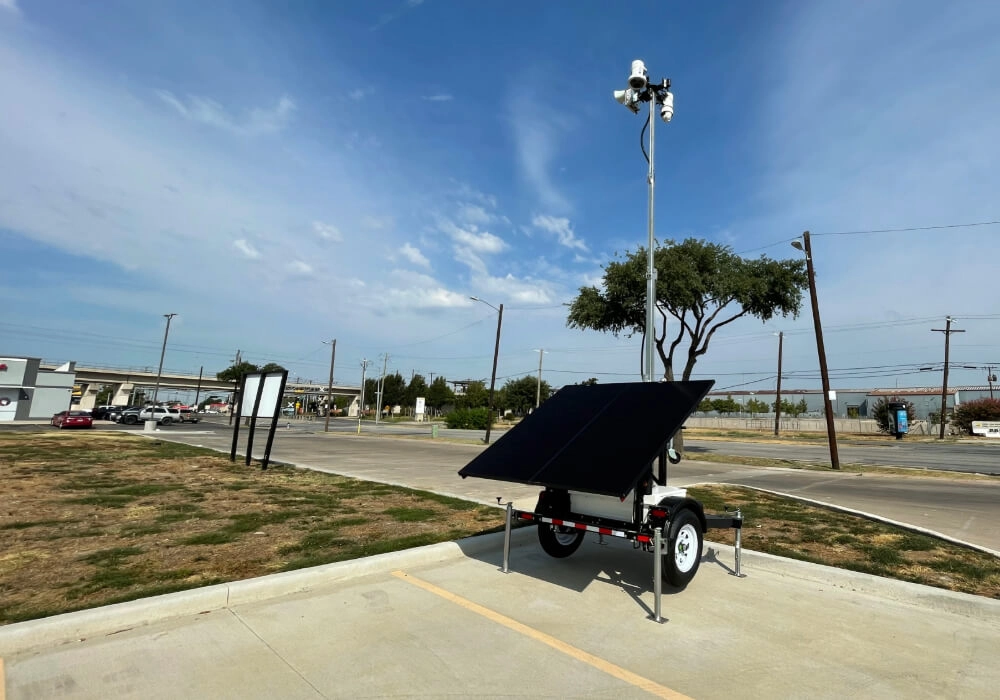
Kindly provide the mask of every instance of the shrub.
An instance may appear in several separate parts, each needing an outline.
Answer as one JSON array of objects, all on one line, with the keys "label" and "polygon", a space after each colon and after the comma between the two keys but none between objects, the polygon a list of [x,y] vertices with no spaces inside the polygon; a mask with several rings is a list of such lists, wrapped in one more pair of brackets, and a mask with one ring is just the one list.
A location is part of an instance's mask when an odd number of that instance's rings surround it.
[{"label": "shrub", "polygon": [[904,401],[901,398],[893,396],[894,397],[883,397],[878,400],[872,410],[872,417],[877,423],[880,432],[889,434],[891,430],[889,422],[889,402],[901,402],[906,404],[908,424],[912,424],[915,419],[915,410],[912,402]]},{"label": "shrub", "polygon": [[960,428],[963,432],[971,434],[973,421],[1000,421],[1000,399],[984,398],[961,404],[954,412],[952,423]]},{"label": "shrub", "polygon": [[445,422],[448,428],[467,429],[486,429],[490,420],[490,412],[488,408],[482,407],[481,408],[461,409],[457,409],[450,412],[445,416]]}]

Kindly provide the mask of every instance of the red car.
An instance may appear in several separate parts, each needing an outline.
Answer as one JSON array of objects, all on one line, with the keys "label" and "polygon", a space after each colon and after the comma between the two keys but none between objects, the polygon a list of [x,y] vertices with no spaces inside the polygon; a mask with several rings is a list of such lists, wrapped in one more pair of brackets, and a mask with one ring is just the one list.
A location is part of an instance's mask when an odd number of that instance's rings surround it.
[{"label": "red car", "polygon": [[54,415],[51,420],[50,424],[61,429],[70,427],[89,428],[93,428],[93,420],[89,411],[63,411]]}]

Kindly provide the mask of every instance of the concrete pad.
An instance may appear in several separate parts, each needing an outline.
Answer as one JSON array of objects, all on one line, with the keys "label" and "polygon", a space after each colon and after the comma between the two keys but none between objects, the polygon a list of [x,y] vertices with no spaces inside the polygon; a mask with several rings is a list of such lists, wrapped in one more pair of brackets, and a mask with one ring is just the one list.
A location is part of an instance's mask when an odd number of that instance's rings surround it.
[{"label": "concrete pad", "polygon": [[99,638],[8,656],[8,698],[231,697],[508,697],[515,694],[536,697],[689,697],[990,697],[1000,683],[995,654],[1000,645],[1000,601],[943,592],[961,603],[944,610],[921,586],[885,581],[893,594],[867,592],[868,576],[818,567],[805,579],[796,561],[788,574],[781,569],[788,560],[747,555],[744,579],[730,575],[730,552],[707,552],[698,575],[686,590],[663,596],[664,625],[650,621],[652,557],[617,539],[602,547],[592,538],[570,559],[554,560],[542,554],[529,528],[512,549],[510,575],[499,573],[502,548],[479,548],[460,557],[408,566],[401,578],[387,569],[315,590],[168,621]]}]

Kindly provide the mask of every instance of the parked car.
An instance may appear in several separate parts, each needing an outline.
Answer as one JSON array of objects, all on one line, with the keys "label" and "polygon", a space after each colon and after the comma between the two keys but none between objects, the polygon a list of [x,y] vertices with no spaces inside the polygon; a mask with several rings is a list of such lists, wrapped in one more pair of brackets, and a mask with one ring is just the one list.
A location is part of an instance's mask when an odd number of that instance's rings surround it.
[{"label": "parked car", "polygon": [[184,409],[178,409],[179,413],[179,422],[198,423],[200,419],[196,413],[190,408]]},{"label": "parked car", "polygon": [[110,409],[107,414],[107,419],[116,422],[126,422],[122,420],[123,414],[130,411],[136,411],[136,421],[137,419],[137,413],[141,408],[141,406],[117,406]]},{"label": "parked car", "polygon": [[50,422],[51,425],[60,429],[73,427],[84,428],[93,428],[93,420],[89,411],[75,410],[66,410],[58,413],[53,416]]},{"label": "parked car", "polygon": [[147,407],[138,413],[138,421],[154,420],[159,424],[164,425],[168,425],[175,422],[180,422],[180,413],[175,409],[171,409],[163,407]]},{"label": "parked car", "polygon": [[117,407],[110,405],[96,406],[91,412],[92,419],[97,420],[110,420],[109,415]]}]

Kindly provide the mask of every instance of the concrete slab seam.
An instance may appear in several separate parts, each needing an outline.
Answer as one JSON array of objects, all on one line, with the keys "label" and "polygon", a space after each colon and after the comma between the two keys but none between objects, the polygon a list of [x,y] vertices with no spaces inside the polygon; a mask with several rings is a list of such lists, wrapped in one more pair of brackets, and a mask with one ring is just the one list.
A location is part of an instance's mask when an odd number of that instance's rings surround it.
[{"label": "concrete slab seam", "polygon": [[749,485],[724,482],[699,482],[688,486],[709,486],[714,485],[737,486],[775,495],[849,514],[856,515],[872,520],[892,525],[920,534],[932,536],[945,541],[979,551],[1000,558],[1000,552],[986,547],[961,540],[927,528],[891,519],[867,512],[813,499],[807,498],[797,495]]}]

